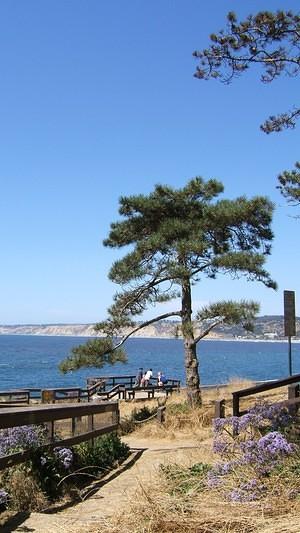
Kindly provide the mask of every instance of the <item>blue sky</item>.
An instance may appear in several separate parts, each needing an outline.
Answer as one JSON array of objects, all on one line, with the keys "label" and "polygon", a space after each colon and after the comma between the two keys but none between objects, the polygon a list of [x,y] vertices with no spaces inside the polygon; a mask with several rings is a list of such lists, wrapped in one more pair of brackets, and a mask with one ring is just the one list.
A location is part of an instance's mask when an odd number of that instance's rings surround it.
[{"label": "blue sky", "polygon": [[294,212],[276,190],[276,176],[299,160],[299,129],[267,136],[259,130],[259,125],[269,114],[287,110],[298,103],[299,79],[284,78],[263,86],[258,80],[258,73],[252,70],[229,86],[196,80],[193,76],[196,64],[191,52],[207,46],[209,33],[223,28],[226,12],[234,9],[240,18],[259,9],[299,9],[299,2],[268,1],[188,0],[87,0],[3,0],[0,4],[0,180],[1,184],[0,213],[1,233],[0,324],[30,323],[93,322],[103,318],[116,288],[106,279],[111,262],[120,255],[102,246],[111,222],[117,219],[119,195],[150,192],[157,182],[182,187],[189,178],[200,175],[207,179],[215,176],[224,183],[226,196],[267,194],[277,205],[273,227],[275,235],[272,255],[266,266],[280,286],[277,292],[244,280],[232,281],[222,275],[217,281],[203,280],[194,291],[195,305],[224,298],[256,298],[261,304],[261,314],[283,314],[283,289],[299,292],[299,236],[300,222],[291,217]]}]

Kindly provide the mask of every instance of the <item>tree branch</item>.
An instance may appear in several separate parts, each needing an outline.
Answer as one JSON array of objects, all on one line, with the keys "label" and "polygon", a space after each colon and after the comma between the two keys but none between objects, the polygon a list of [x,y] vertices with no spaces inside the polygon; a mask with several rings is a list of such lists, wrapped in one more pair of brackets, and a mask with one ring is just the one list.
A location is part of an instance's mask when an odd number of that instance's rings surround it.
[{"label": "tree branch", "polygon": [[215,322],[209,326],[200,334],[194,339],[195,344],[196,344],[209,333],[212,329],[218,325],[223,321],[223,317],[222,317]]},{"label": "tree branch", "polygon": [[113,351],[117,349],[124,344],[125,341],[135,333],[141,329],[150,325],[151,324],[170,317],[173,316],[181,316],[181,311],[174,311],[172,312],[166,313],[144,322],[132,330],[132,331],[125,335],[123,337],[119,343],[113,347]]}]

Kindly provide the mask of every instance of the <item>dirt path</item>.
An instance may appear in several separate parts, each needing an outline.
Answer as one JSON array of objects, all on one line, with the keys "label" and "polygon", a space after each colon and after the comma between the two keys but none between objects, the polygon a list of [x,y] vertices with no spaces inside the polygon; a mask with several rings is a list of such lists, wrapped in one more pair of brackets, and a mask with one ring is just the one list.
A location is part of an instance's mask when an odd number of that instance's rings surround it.
[{"label": "dirt path", "polygon": [[[127,505],[129,499],[144,482],[150,482],[160,463],[183,460],[188,456],[192,461],[193,452],[196,453],[199,448],[199,443],[190,439],[173,441],[159,440],[139,440],[127,436],[126,441],[134,451],[133,456],[127,465],[123,466],[118,474],[114,473],[108,476],[102,485],[94,494],[84,501],[64,510],[54,514],[38,513],[32,513],[27,519],[10,531],[42,533],[68,533],[89,531],[89,526],[103,523],[123,507]],[[205,441],[200,446],[205,448]]]},{"label": "dirt path", "polygon": [[[116,512],[120,512],[135,495],[136,491],[144,484],[148,484],[156,473],[159,465],[170,462],[193,462],[199,460],[199,450],[204,457],[210,446],[210,441],[197,442],[190,439],[169,441],[165,440],[153,440],[137,439],[131,436],[124,439],[130,446],[133,451],[131,458],[116,472],[111,473],[102,481],[98,485],[94,493],[86,500],[55,514],[39,513],[33,513],[22,522],[9,529],[3,528],[1,532],[8,533],[15,531],[26,533],[77,533],[88,532],[95,526],[101,527]],[[300,533],[300,517],[292,514],[264,520],[260,519],[257,524],[256,533]]]}]

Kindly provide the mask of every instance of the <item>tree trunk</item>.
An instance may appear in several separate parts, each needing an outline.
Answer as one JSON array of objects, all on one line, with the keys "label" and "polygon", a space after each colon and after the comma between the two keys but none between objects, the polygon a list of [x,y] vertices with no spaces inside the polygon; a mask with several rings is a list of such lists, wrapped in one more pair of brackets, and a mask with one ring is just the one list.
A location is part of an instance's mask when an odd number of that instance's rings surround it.
[{"label": "tree trunk", "polygon": [[186,374],[187,398],[190,405],[195,405],[193,404],[201,405],[201,399],[200,382],[198,368],[198,362],[196,350],[196,344],[194,340],[194,336],[192,318],[191,291],[190,281],[187,280],[182,283],[182,331],[184,342],[185,368]]}]

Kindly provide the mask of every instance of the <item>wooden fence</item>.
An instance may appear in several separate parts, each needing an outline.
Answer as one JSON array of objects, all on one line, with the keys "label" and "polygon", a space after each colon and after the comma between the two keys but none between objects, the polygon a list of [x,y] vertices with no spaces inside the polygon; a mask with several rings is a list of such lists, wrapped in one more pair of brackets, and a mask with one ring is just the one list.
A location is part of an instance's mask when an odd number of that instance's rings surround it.
[{"label": "wooden fence", "polygon": [[[118,402],[110,402],[92,403],[83,404],[47,405],[35,405],[37,406],[2,408],[0,411],[0,429],[12,428],[20,426],[35,425],[43,424],[47,426],[49,439],[45,447],[66,447],[78,444],[84,441],[91,440],[99,436],[117,430],[119,423],[119,411]],[[0,457],[0,470],[12,465],[21,463],[27,460],[32,453],[29,449],[24,451],[5,456]]]},{"label": "wooden fence", "polygon": [[[296,374],[296,375],[286,378],[270,382],[267,382],[244,389],[232,392],[232,400],[233,416],[239,416],[244,413],[240,413],[240,398],[244,398],[261,392],[265,392],[271,390],[300,382],[300,374]],[[290,389],[289,396],[292,390],[295,389]],[[288,398],[292,401],[292,396]]]},{"label": "wooden fence", "polygon": [[164,391],[168,394],[176,390],[180,391],[180,380],[174,379],[168,379],[166,387],[158,387],[157,378],[151,378],[148,388],[135,388],[135,376],[131,375],[128,376],[122,375],[120,376],[111,376],[93,377],[87,378],[87,388],[77,387],[54,387],[45,389],[35,388],[13,389],[4,391],[0,391],[0,406],[1,410],[6,407],[14,407],[20,404],[29,404],[33,401],[40,401],[43,403],[55,403],[61,401],[74,401],[81,402],[90,401],[96,393],[104,400],[109,400],[113,398],[123,399],[134,398],[136,390],[142,390],[147,392],[148,396],[154,397],[154,390]]},{"label": "wooden fence", "polygon": [[[107,376],[87,377],[87,389],[97,385],[99,390],[104,392],[108,389],[115,387],[117,385],[121,385],[130,390],[134,388],[136,379],[136,376],[132,375],[122,375],[118,376]],[[178,388],[178,391],[180,388],[180,380],[171,378],[168,378],[167,385],[174,389]],[[149,385],[156,386],[158,382],[158,378],[151,378]]]},{"label": "wooden fence", "polygon": [[[286,386],[288,386],[288,395],[287,399],[276,403],[276,405],[280,405],[285,406],[292,410],[299,407],[300,401],[300,389],[299,385],[300,379],[300,374],[297,374],[290,377],[278,380],[270,381],[261,383],[254,386],[232,392],[232,416],[240,416],[246,413],[248,411],[240,411],[240,399],[244,398],[263,392]],[[225,400],[222,399],[215,401],[215,418],[225,418]]]}]

